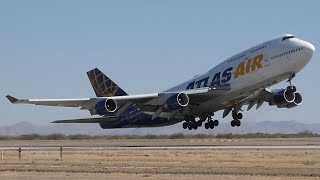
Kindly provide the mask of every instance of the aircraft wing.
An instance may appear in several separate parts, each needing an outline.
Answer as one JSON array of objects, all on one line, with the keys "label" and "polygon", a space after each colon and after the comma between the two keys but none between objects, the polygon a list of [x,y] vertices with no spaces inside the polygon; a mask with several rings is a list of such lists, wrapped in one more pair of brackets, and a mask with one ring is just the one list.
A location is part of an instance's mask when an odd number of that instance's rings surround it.
[{"label": "aircraft wing", "polygon": [[83,107],[87,106],[91,103],[91,99],[89,98],[70,99],[18,99],[12,96],[8,95],[6,96],[9,101],[14,104],[31,104],[36,105],[51,106],[70,107]]},{"label": "aircraft wing", "polygon": [[103,100],[110,99],[115,100],[120,107],[127,104],[131,105],[134,104],[139,107],[154,106],[159,106],[163,105],[163,96],[167,94],[178,93],[184,93],[188,95],[190,100],[190,104],[196,104],[200,102],[207,101],[209,96],[217,96],[222,94],[230,90],[230,85],[222,85],[224,86],[212,87],[208,87],[191,90],[186,90],[179,92],[165,92],[152,94],[136,95],[117,96],[109,97],[80,98],[78,99],[18,99],[12,96],[8,95],[6,96],[12,104],[28,104],[48,106],[71,107],[79,107],[82,109],[92,110],[97,103]]}]

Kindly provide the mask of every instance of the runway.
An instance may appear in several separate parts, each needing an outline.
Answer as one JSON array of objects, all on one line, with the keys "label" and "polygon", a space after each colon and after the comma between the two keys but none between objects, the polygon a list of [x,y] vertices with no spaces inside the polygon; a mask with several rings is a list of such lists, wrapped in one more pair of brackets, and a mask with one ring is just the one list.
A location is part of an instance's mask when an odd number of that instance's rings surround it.
[{"label": "runway", "polygon": [[[274,146],[133,146],[127,147],[129,146],[117,147],[96,147],[80,146],[72,147],[68,146],[64,147],[65,146],[49,147],[22,147],[22,149],[25,150],[56,150],[60,148],[61,147],[65,150],[169,150],[167,149],[176,150],[210,150],[237,149],[247,150],[254,149],[319,149],[320,151],[320,146],[278,146],[272,145]],[[0,147],[0,150],[16,150],[21,147]]]}]

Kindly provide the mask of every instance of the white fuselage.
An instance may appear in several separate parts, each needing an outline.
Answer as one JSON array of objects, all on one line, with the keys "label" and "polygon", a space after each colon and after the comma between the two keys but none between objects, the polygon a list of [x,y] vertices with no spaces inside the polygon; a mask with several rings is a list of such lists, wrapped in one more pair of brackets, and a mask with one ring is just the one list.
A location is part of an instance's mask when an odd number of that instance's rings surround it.
[{"label": "white fuselage", "polygon": [[189,89],[193,89],[211,86],[217,86],[225,84],[230,84],[231,90],[221,96],[210,99],[206,102],[199,105],[194,111],[203,112],[214,112],[228,107],[233,104],[238,103],[248,96],[253,95],[260,90],[290,78],[290,75],[298,73],[310,60],[315,50],[314,46],[307,42],[294,37],[286,39],[283,37],[290,37],[290,35],[286,35],[266,42],[251,48],[233,56],[207,72],[170,89],[166,91],[179,91]]}]

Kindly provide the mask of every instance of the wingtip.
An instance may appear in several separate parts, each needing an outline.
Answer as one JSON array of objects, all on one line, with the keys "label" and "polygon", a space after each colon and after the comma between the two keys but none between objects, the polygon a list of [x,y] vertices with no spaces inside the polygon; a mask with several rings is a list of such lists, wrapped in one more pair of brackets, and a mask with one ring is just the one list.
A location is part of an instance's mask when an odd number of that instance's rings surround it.
[{"label": "wingtip", "polygon": [[18,101],[18,99],[12,96],[8,95],[5,97],[12,103],[14,103]]},{"label": "wingtip", "polygon": [[63,120],[56,120],[49,123],[55,124],[62,123],[63,123]]}]

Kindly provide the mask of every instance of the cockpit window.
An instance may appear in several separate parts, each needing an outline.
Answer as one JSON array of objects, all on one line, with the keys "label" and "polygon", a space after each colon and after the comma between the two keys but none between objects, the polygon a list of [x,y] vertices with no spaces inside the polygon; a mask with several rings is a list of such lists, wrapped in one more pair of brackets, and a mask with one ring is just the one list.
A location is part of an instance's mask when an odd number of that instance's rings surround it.
[{"label": "cockpit window", "polygon": [[283,38],[282,41],[293,38],[296,38],[293,36],[287,36]]}]

